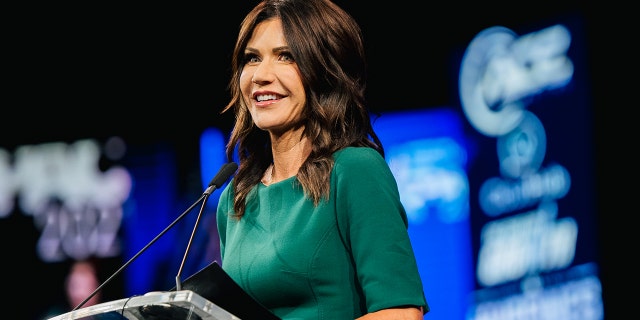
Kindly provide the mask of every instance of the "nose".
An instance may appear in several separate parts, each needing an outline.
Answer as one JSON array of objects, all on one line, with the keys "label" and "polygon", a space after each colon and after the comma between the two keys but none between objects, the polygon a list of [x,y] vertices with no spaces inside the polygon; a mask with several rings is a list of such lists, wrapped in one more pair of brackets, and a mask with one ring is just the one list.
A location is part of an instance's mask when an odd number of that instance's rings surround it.
[{"label": "nose", "polygon": [[265,60],[256,65],[254,71],[252,78],[252,82],[258,84],[272,82],[274,78],[273,68],[267,60]]}]

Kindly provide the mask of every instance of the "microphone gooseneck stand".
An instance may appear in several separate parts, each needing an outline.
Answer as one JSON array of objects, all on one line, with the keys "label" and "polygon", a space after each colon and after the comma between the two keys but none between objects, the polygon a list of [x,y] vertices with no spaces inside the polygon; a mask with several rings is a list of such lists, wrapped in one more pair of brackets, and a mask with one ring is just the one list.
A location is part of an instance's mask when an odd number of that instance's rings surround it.
[{"label": "microphone gooseneck stand", "polygon": [[223,185],[237,169],[238,165],[234,162],[231,162],[224,164],[215,177],[213,178],[204,192],[198,199],[177,218],[131,258],[107,279],[94,290],[91,294],[75,307],[71,311],[75,311],[82,307],[108,283],[116,276],[118,275],[140,255],[144,252],[161,237],[188,214],[198,203],[203,202],[192,233],[183,259],[177,277],[176,275],[177,290],[180,290],[181,284],[179,278],[192,242],[194,235],[207,200],[213,191]]}]

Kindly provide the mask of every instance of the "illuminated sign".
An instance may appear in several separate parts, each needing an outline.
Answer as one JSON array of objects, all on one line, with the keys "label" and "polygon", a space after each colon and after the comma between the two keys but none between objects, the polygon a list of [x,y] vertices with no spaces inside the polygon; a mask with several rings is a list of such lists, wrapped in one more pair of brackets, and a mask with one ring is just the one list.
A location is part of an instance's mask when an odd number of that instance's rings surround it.
[{"label": "illuminated sign", "polygon": [[[83,140],[70,144],[58,142],[19,146],[13,155],[0,148],[0,217],[6,217],[14,211],[16,197],[22,214],[33,216],[34,223],[41,232],[37,247],[38,254],[43,262],[56,262],[71,258],[79,260],[92,256],[103,257],[113,257],[119,255],[121,250],[117,235],[123,218],[123,203],[128,199],[132,182],[128,172],[124,167],[114,166],[104,171],[100,169],[101,148],[95,140]],[[118,144],[117,140],[111,140],[111,144]]]}]

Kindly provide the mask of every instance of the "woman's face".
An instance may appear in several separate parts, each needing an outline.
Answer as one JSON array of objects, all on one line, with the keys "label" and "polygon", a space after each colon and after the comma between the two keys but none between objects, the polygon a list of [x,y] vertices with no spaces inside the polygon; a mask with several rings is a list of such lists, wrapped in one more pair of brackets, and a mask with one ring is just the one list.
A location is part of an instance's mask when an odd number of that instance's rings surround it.
[{"label": "woman's face", "polygon": [[277,19],[269,19],[258,24],[247,44],[244,55],[244,65],[240,77],[240,86],[243,98],[257,127],[276,133],[281,133],[291,128],[300,121],[306,99],[305,93],[298,67],[292,56],[282,30],[281,20]]}]

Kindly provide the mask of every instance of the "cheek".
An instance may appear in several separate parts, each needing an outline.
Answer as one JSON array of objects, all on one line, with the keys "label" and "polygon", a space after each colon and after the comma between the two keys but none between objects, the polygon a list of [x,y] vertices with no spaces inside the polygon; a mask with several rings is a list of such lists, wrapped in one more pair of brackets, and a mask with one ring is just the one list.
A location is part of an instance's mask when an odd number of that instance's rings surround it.
[{"label": "cheek", "polygon": [[305,89],[304,91],[304,86],[302,82],[302,78],[297,68],[294,68],[285,73],[283,73],[281,77],[282,81],[286,83],[290,90],[294,92],[299,96],[304,97]]},{"label": "cheek", "polygon": [[244,71],[242,72],[241,72],[239,81],[241,92],[242,90],[243,95],[246,95],[246,93],[250,92],[252,75],[249,73]]}]

